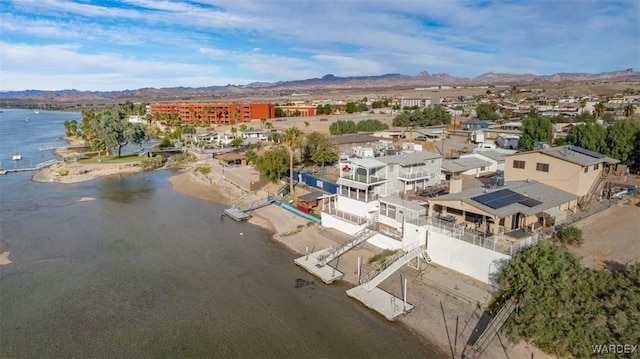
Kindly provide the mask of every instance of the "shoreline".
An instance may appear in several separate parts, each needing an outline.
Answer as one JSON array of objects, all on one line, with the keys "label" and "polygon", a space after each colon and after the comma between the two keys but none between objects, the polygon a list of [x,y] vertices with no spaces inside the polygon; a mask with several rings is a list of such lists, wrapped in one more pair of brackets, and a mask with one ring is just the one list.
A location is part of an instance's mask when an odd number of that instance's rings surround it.
[{"label": "shoreline", "polygon": [[[476,305],[433,286],[423,280],[422,275],[425,270],[451,272],[430,264],[427,270],[423,268],[419,271],[405,267],[399,271],[403,277],[409,279],[409,300],[415,306],[412,312],[395,320],[420,338],[439,348],[446,353],[451,353],[455,324],[459,319],[461,328],[469,321],[470,328],[457,341],[458,347],[454,350],[457,356],[461,355],[464,344],[479,317],[474,321],[470,320],[476,313]],[[308,221],[277,206],[266,206],[253,211],[252,216],[247,222],[265,229],[271,233],[271,240],[283,245],[294,254],[302,256],[306,253],[337,244],[347,239],[349,236],[316,224],[309,226]],[[265,192],[249,193],[213,172],[208,174],[206,179],[199,178],[192,172],[195,167],[205,161],[201,161],[189,165],[179,173],[169,178],[172,188],[180,193],[225,205],[241,205],[267,197]],[[361,258],[363,273],[372,267],[366,261],[382,250],[365,243],[341,255],[335,266],[345,274],[342,280],[352,285],[357,285],[358,279],[357,263]],[[495,338],[485,352],[486,357],[504,356],[508,352],[508,357],[521,358],[553,358],[527,343],[505,344]],[[400,279],[391,277],[379,287],[398,296],[402,296]],[[298,267],[292,262],[292,270],[299,270],[309,275],[304,269]],[[363,306],[359,302],[354,300],[354,305]],[[371,315],[378,316],[378,313],[371,311]],[[325,285],[318,281],[318,285]]]},{"label": "shoreline", "polygon": [[[451,353],[452,324],[459,319],[471,318],[476,312],[475,303],[470,303],[425,282],[422,278],[423,270],[417,272],[412,269],[404,268],[399,271],[404,278],[409,278],[409,298],[415,307],[411,314],[402,316],[396,320],[420,338],[438,347],[444,352]],[[277,206],[266,206],[253,211],[252,216],[247,222],[269,231],[271,240],[283,245],[294,254],[300,255],[340,243],[347,239],[348,235],[314,224]],[[239,206],[265,198],[268,194],[263,190],[249,193],[213,171],[205,175],[192,172],[197,166],[208,163],[206,160],[188,163],[179,173],[167,178],[173,190],[189,196],[229,206],[234,205]],[[81,164],[74,162],[62,162],[38,172],[31,180],[38,182],[77,183],[114,175],[133,174],[143,171],[137,162],[118,164]],[[373,267],[365,263],[381,250],[366,243],[342,255],[335,266],[345,274],[342,280],[352,285],[358,285],[357,264],[361,258],[363,273]],[[512,357],[529,358],[535,353],[537,358],[553,358],[525,343],[503,345],[499,340],[494,340],[486,351],[488,357],[503,355],[507,351]],[[379,287],[398,296],[402,296],[399,279],[389,278]],[[60,175],[60,168],[68,168],[69,174]],[[437,266],[429,265],[429,270],[443,270]],[[455,349],[456,355],[460,355],[462,351],[461,347]],[[467,339],[458,338],[458,347]],[[10,262],[6,251],[1,259],[5,259]],[[355,306],[361,303],[354,301]],[[379,315],[373,311],[371,315]],[[465,337],[470,333],[464,333]]]}]

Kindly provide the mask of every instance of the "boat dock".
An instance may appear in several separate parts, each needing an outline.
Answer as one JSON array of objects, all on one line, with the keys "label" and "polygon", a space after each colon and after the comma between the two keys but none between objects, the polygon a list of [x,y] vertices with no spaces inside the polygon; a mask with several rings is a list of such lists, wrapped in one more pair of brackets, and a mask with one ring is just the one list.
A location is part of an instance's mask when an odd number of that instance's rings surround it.
[{"label": "boat dock", "polygon": [[321,260],[326,253],[331,248],[318,251],[296,259],[295,258],[294,263],[305,269],[310,273],[319,278],[326,284],[330,284],[335,281],[343,278],[344,274],[333,267],[321,264]]},{"label": "boat dock", "polygon": [[301,257],[294,260],[294,263],[300,266],[319,278],[326,284],[330,284],[335,281],[342,278],[345,275],[334,268],[328,265],[328,263],[338,258],[343,254],[370,238],[377,233],[373,228],[373,221],[364,228],[351,236],[344,242],[338,245],[327,248]]},{"label": "boat dock", "polygon": [[373,310],[381,314],[389,321],[394,321],[398,316],[403,315],[409,312],[413,309],[413,305],[377,287],[375,287],[369,291],[363,286],[358,286],[346,291],[347,295],[350,297],[358,300],[368,308]]},{"label": "boat dock", "polygon": [[265,199],[262,199],[248,204],[244,206],[239,208],[234,206],[223,211],[226,215],[239,222],[247,220],[251,218],[251,216],[248,212],[264,207],[273,203],[274,199],[270,196]]},{"label": "boat dock", "polygon": [[60,161],[54,159],[43,162],[39,163],[36,166],[32,167],[26,167],[10,169],[4,169],[0,170],[0,175],[6,175],[7,173],[16,172],[20,172],[37,171],[50,166]]}]

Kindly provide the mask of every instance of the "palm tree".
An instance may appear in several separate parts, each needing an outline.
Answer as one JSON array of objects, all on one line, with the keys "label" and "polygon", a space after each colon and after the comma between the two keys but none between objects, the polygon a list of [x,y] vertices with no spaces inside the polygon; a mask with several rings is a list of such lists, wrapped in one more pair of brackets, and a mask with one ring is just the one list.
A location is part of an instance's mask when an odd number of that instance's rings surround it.
[{"label": "palm tree", "polygon": [[283,143],[287,146],[289,150],[290,160],[290,170],[289,174],[290,186],[290,193],[295,194],[293,183],[293,158],[294,152],[301,144],[304,136],[302,132],[296,127],[291,127],[286,130],[283,139]]},{"label": "palm tree", "polygon": [[634,115],[635,113],[635,106],[633,103],[629,103],[624,107],[624,111],[623,113],[626,117],[630,117]]},{"label": "palm tree", "polygon": [[600,102],[594,105],[594,114],[596,119],[600,118],[604,113],[605,107],[605,105],[601,102]]}]

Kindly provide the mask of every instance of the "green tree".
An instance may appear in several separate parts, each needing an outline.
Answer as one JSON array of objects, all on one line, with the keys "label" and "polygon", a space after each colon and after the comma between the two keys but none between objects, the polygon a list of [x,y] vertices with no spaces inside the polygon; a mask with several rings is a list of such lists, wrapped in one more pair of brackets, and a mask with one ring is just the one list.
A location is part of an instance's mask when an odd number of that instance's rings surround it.
[{"label": "green tree", "polygon": [[627,120],[617,121],[606,129],[606,149],[604,153],[611,157],[624,162],[633,159],[634,153],[640,145],[640,123],[626,119]]},{"label": "green tree", "polygon": [[261,128],[262,130],[264,126],[267,121],[267,119],[266,118],[262,118],[260,119],[261,123]]},{"label": "green tree", "polygon": [[240,146],[244,142],[242,138],[234,138],[230,143],[231,146],[236,148]]},{"label": "green tree", "polygon": [[476,110],[476,115],[479,119],[483,120],[492,121],[498,120],[500,116],[498,112],[498,105],[495,103],[482,103],[477,106],[475,110]]},{"label": "green tree", "polygon": [[603,102],[600,102],[594,105],[594,117],[597,119],[603,116],[604,113],[606,108]]},{"label": "green tree", "polygon": [[356,112],[356,104],[353,102],[348,102],[345,107],[345,112],[351,114],[355,112]]},{"label": "green tree", "polygon": [[324,112],[324,106],[319,104],[319,105],[316,106],[316,114],[323,114]]},{"label": "green tree", "polygon": [[283,117],[285,117],[286,116],[283,111],[281,107],[277,106],[274,109],[274,114],[276,118]]},{"label": "green tree", "polygon": [[357,126],[353,121],[349,120],[344,121],[342,120],[338,120],[331,124],[329,128],[330,134],[333,135],[353,134],[357,133]]},{"label": "green tree", "polygon": [[607,151],[606,137],[607,131],[602,125],[594,122],[590,122],[585,124],[572,127],[567,134],[567,141],[569,144],[579,146],[589,150],[601,153],[606,153]]},{"label": "green tree", "polygon": [[337,147],[328,135],[320,132],[313,132],[308,136],[306,145],[304,151],[304,158],[310,160],[317,164],[323,165],[328,162],[332,162],[336,160],[338,156],[338,152]]},{"label": "green tree", "polygon": [[324,107],[324,111],[323,111],[324,113],[330,115],[332,111],[331,112],[331,108],[330,104],[325,104]]},{"label": "green tree", "polygon": [[632,103],[628,103],[624,108],[623,112],[624,116],[628,117],[632,117],[635,113],[635,105]]},{"label": "green tree", "polygon": [[287,171],[288,167],[288,151],[281,147],[279,147],[268,151],[261,156],[255,159],[256,168],[260,173],[268,178],[270,182],[276,183]]},{"label": "green tree", "polygon": [[614,272],[604,270],[598,271],[584,268],[580,265],[579,260],[564,247],[554,245],[548,242],[542,242],[513,257],[496,277],[498,291],[494,298],[493,308],[509,298],[516,298],[518,302],[518,310],[511,314],[503,328],[513,341],[523,340],[534,343],[537,347],[548,353],[563,357],[593,357],[592,344],[601,342],[614,345],[637,341],[640,332],[640,266],[630,265]]},{"label": "green tree", "polygon": [[523,119],[521,129],[522,133],[519,144],[521,148],[527,151],[532,150],[535,142],[544,142],[549,143],[552,133],[552,124],[548,117],[539,115],[534,109]]},{"label": "green tree", "polygon": [[289,176],[291,193],[295,195],[295,189],[293,183],[293,157],[295,150],[301,146],[304,136],[302,132],[296,127],[289,127],[285,132],[283,139],[283,143],[288,147],[290,156],[289,160],[290,168]]},{"label": "green tree", "polygon": [[130,143],[141,145],[143,141],[148,138],[146,130],[141,124],[129,123],[123,112],[113,109],[106,109],[96,113],[97,116],[91,120],[90,127],[90,131],[95,134],[95,138],[102,140],[107,148],[111,148],[120,158],[122,148]]},{"label": "green tree", "polygon": [[388,125],[383,123],[376,119],[369,119],[361,121],[358,122],[356,127],[359,132],[379,131],[383,130],[387,130],[389,127]]},{"label": "green tree", "polygon": [[558,233],[557,237],[560,242],[566,245],[574,246],[578,246],[582,244],[583,240],[582,234],[582,230],[574,226],[570,226],[563,229]]}]

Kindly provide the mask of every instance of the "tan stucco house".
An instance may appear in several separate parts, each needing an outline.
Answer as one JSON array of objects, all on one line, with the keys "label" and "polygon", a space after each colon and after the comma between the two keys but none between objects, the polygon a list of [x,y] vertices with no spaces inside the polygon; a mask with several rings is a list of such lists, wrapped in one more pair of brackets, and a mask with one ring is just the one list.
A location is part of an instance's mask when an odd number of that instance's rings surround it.
[{"label": "tan stucco house", "polygon": [[563,146],[518,153],[505,157],[505,167],[504,178],[506,182],[515,181],[534,180],[553,187],[581,197],[594,194],[600,190],[599,186],[603,183],[603,177],[611,170],[611,166],[619,163],[619,161],[601,154],[576,146]]}]

